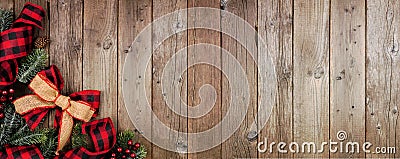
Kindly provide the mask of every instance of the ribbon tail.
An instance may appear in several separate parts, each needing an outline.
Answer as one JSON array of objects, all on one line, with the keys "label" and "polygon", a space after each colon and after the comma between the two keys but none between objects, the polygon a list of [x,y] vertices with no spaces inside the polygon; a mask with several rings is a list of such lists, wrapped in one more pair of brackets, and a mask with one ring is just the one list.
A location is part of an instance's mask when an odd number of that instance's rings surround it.
[{"label": "ribbon tail", "polygon": [[56,153],[56,155],[60,154],[58,152],[65,146],[72,132],[73,128],[73,119],[67,112],[63,112],[62,115],[62,119],[60,125],[58,140],[58,145]]}]

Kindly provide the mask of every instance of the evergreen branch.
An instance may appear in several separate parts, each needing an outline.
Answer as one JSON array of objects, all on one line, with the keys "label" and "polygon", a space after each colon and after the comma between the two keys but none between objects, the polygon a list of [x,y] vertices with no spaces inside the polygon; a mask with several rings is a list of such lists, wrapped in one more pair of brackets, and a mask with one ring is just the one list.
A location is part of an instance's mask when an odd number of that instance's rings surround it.
[{"label": "evergreen branch", "polygon": [[130,130],[126,130],[124,131],[119,133],[117,137],[117,143],[118,147],[123,147],[121,148],[125,149],[129,148],[128,141],[128,140],[132,140],[135,136],[134,132]]},{"label": "evergreen branch", "polygon": [[12,11],[0,8],[0,32],[2,32],[9,29],[11,26],[14,20],[13,13]]},{"label": "evergreen branch", "polygon": [[22,82],[23,83],[27,83],[39,72],[45,68],[47,64],[46,62],[48,58],[48,55],[44,49],[34,49],[31,54],[22,59],[19,69],[17,77],[18,81]]},{"label": "evergreen branch", "polygon": [[0,126],[0,145],[4,145],[4,144],[8,143],[9,140],[11,136],[14,132],[14,130],[18,129],[21,125],[21,120],[23,121],[22,117],[20,117],[16,112],[15,114],[14,105],[11,103],[8,102],[4,103],[5,108],[6,108],[4,113],[5,113],[4,123]]},{"label": "evergreen branch", "polygon": [[42,143],[41,144],[39,147],[40,150],[45,159],[52,159],[55,155],[55,153],[57,146],[58,143],[57,142],[56,130],[54,129],[47,129],[49,130],[47,136],[48,136],[46,141]]},{"label": "evergreen branch", "polygon": [[144,145],[140,146],[136,153],[137,157],[136,158],[142,159],[146,157],[147,156],[147,152],[144,146],[142,146]]},{"label": "evergreen branch", "polygon": [[72,143],[72,148],[84,147],[87,148],[89,144],[88,141],[88,135],[80,133],[82,132],[82,124],[81,122],[77,122],[75,125],[73,130],[71,139]]}]

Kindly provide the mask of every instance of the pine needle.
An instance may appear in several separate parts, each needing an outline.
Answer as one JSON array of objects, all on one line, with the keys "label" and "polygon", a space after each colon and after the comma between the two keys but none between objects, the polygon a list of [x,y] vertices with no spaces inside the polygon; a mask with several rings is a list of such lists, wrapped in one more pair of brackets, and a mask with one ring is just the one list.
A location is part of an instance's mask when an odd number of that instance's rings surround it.
[{"label": "pine needle", "polygon": [[4,9],[0,8],[0,32],[2,32],[9,29],[11,26],[14,20],[13,13],[14,12]]},{"label": "pine needle", "polygon": [[21,83],[26,83],[30,82],[32,78],[36,76],[36,74],[45,68],[47,64],[48,55],[44,49],[34,49],[31,54],[22,59],[19,69],[17,77],[18,81],[23,82]]}]

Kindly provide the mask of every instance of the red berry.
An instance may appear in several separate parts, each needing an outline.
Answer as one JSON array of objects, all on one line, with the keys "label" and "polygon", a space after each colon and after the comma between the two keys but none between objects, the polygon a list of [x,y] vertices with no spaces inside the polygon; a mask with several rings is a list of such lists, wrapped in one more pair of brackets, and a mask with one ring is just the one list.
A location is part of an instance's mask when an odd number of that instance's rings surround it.
[{"label": "red berry", "polygon": [[133,150],[136,151],[139,149],[135,147],[134,148],[133,146]]},{"label": "red berry", "polygon": [[2,91],[2,95],[6,96],[8,93],[7,91]]},{"label": "red berry", "polygon": [[5,113],[0,113],[0,119],[3,119],[5,117],[4,114]]},{"label": "red berry", "polygon": [[139,149],[141,145],[139,144],[141,143],[135,143],[134,147],[138,149],[138,147]]},{"label": "red berry", "polygon": [[14,92],[14,89],[9,89],[9,91],[7,91],[11,94],[14,94],[15,90]]},{"label": "red berry", "polygon": [[126,148],[125,153],[129,154],[131,152],[128,148],[127,150]]},{"label": "red berry", "polygon": [[0,98],[0,102],[6,102],[7,100],[8,99],[4,96],[1,96]]},{"label": "red berry", "polygon": [[10,101],[14,100],[13,99],[13,97],[11,96],[7,99]]},{"label": "red berry", "polygon": [[124,159],[127,157],[124,155],[121,157]]},{"label": "red berry", "polygon": [[117,152],[122,152],[123,149],[120,147],[118,147],[117,150]]},{"label": "red berry", "polygon": [[132,140],[128,140],[127,144],[130,146],[133,145],[133,141]]},{"label": "red berry", "polygon": [[116,157],[116,154],[114,153],[111,154],[112,157]]},{"label": "red berry", "polygon": [[136,156],[136,154],[135,153],[131,153],[130,156],[131,158],[135,158]]}]

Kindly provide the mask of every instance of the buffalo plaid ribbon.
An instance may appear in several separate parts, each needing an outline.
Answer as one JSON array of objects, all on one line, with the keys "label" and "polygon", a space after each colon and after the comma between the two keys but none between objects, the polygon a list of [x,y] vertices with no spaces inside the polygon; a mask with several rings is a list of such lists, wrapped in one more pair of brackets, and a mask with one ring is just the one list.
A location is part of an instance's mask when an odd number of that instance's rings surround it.
[{"label": "buffalo plaid ribbon", "polygon": [[27,146],[16,146],[14,147],[6,146],[6,153],[4,154],[3,155],[0,151],[0,159],[44,159],[44,158],[42,154],[38,148],[34,145],[31,145]]},{"label": "buffalo plaid ribbon", "polygon": [[45,14],[45,12],[41,6],[30,3],[26,3],[22,11],[17,19],[16,19],[11,28],[0,33],[0,70],[0,86],[2,87],[10,85],[15,82],[18,69],[18,65],[16,59],[27,55],[27,54],[31,49],[33,38],[33,32],[35,27],[42,29],[41,21]]},{"label": "buffalo plaid ribbon", "polygon": [[96,116],[96,113],[99,106],[100,98],[100,92],[95,90],[88,90],[74,93],[69,96],[64,96],[59,93],[64,84],[62,77],[56,66],[52,65],[48,70],[44,70],[40,72],[34,77],[28,87],[35,93],[32,95],[26,95],[14,101],[16,112],[22,115],[31,129],[35,129],[43,118],[44,118],[50,109],[56,108],[55,127],[59,129],[57,152],[63,148],[67,142],[71,134],[73,126],[73,119],[77,119],[87,123],[91,118]]},{"label": "buffalo plaid ribbon", "polygon": [[94,152],[92,152],[83,147],[78,148],[62,153],[54,159],[102,159],[106,156],[104,155],[109,152],[113,147],[116,143],[116,131],[113,124],[111,119],[109,118],[103,118],[105,119],[96,120],[91,122],[85,123],[82,126],[82,134],[89,134],[90,137],[94,145]]}]

